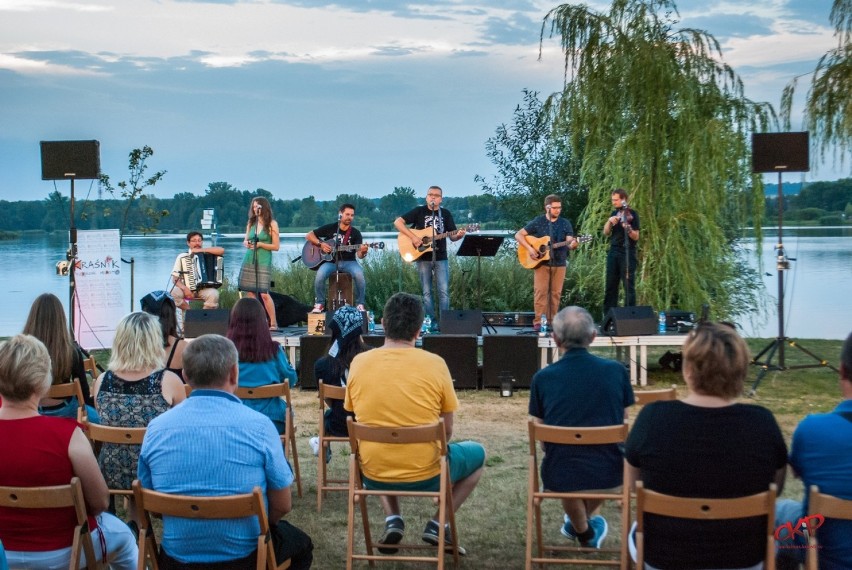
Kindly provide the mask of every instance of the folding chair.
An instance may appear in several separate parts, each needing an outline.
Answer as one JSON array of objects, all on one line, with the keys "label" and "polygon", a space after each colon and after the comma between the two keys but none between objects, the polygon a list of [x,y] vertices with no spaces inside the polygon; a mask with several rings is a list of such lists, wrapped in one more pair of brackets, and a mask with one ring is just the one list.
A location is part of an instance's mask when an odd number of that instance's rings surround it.
[{"label": "folding chair", "polygon": [[80,380],[75,378],[71,382],[67,382],[51,385],[47,392],[46,397],[57,399],[64,399],[70,397],[76,397],[78,403],[77,420],[82,423],[88,421],[87,411],[81,387]]},{"label": "folding chair", "polygon": [[68,485],[35,487],[0,487],[0,507],[34,509],[74,507],[77,521],[74,531],[69,564],[69,570],[79,570],[81,549],[86,559],[86,568],[93,569],[106,568],[103,564],[96,561],[81,483],[78,477],[73,477]]},{"label": "folding chair", "polygon": [[[84,426],[84,431],[94,446],[99,450],[98,446],[104,443],[109,443],[121,445],[141,445],[143,441],[147,428],[143,427],[134,428],[126,427],[115,427],[107,426],[86,422]],[[123,496],[125,500],[132,499],[132,490],[128,489],[120,489],[110,488],[108,492],[112,495],[118,495]],[[125,503],[125,509],[127,509],[127,503]]]},{"label": "folding chair", "polygon": [[93,356],[90,356],[83,361],[85,372],[91,376],[91,380],[94,381],[98,377],[99,373],[98,364]]},{"label": "folding chair", "polygon": [[[534,564],[541,566],[548,564],[568,564],[606,566],[617,566],[624,570],[628,563],[626,540],[630,523],[629,504],[629,491],[627,485],[622,484],[620,491],[610,493],[581,491],[571,492],[555,492],[541,489],[539,474],[540,461],[538,456],[540,449],[539,443],[549,443],[565,445],[599,445],[624,443],[628,432],[627,424],[599,427],[589,427],[583,428],[551,426],[529,420],[529,475],[527,516],[526,569],[530,570]],[[620,501],[622,533],[620,547],[595,549],[563,544],[547,544],[543,537],[541,504],[544,499],[599,499]],[[569,551],[574,554],[582,554],[586,557],[563,558],[546,555],[550,553],[557,554]],[[591,555],[619,553],[618,560],[595,558]],[[537,555],[532,551],[535,542]],[[623,475],[622,481],[627,481]]]},{"label": "folding chair", "polygon": [[765,568],[775,568],[775,541],[774,537],[775,517],[775,504],[777,487],[773,482],[767,491],[745,497],[718,499],[677,497],[646,490],[642,481],[636,481],[636,496],[637,500],[636,515],[637,524],[635,533],[637,553],[636,568],[644,568],[644,514],[649,513],[678,518],[697,520],[714,520],[735,519],[760,516],[766,517],[766,541]]},{"label": "folding chair", "polygon": [[328,472],[328,465],[326,461],[326,451],[332,442],[349,442],[349,437],[326,435],[325,428],[324,413],[328,400],[344,401],[345,397],[345,387],[328,385],[319,380],[318,385],[319,408],[320,410],[318,432],[319,447],[317,473],[317,513],[321,512],[323,499],[327,492],[332,491],[348,492],[348,478],[330,478]]},{"label": "folding chair", "polygon": [[[347,570],[351,570],[354,560],[367,560],[372,567],[376,561],[415,562],[435,562],[438,569],[444,568],[446,550],[445,543],[446,524],[450,524],[452,560],[457,565],[459,560],[458,543],[452,500],[452,495],[447,458],[447,444],[443,418],[433,424],[411,427],[374,427],[354,422],[350,416],[347,420],[351,452],[350,456],[348,521],[347,526]],[[366,490],[363,484],[360,457],[360,443],[364,441],[387,444],[438,443],[440,455],[439,488],[433,491]],[[394,544],[395,549],[420,551],[437,549],[435,556],[388,554],[377,555],[373,551],[381,546],[372,540],[366,499],[370,496],[418,497],[431,499],[430,506],[437,502],[439,513],[439,527],[438,546],[408,543]],[[356,506],[360,510],[362,521],[366,554],[358,554],[354,552]]]},{"label": "folding chair", "polygon": [[302,498],[302,487],[293,416],[290,386],[285,382],[250,388],[242,387],[237,388],[235,395],[243,400],[252,399],[285,398],[286,404],[285,431],[280,437],[286,453],[287,449],[291,455],[298,496]]},{"label": "folding chair", "polygon": [[[844,499],[821,493],[817,485],[809,486],[808,515],[811,516],[819,514],[826,518],[831,518],[847,520],[852,520],[852,500]],[[806,570],[818,570],[818,561],[820,548],[817,533],[817,528],[809,528],[808,537],[808,545],[806,563]]]},{"label": "folding chair", "polygon": [[271,539],[264,497],[259,487],[254,487],[252,493],[235,495],[198,497],[167,494],[145,489],[135,480],[132,486],[133,493],[139,512],[139,535],[138,539],[139,555],[138,570],[145,570],[146,563],[154,570],[158,570],[157,556],[159,551],[149,513],[192,519],[234,519],[254,516],[258,519],[260,530],[257,540],[257,555],[256,570],[284,570],[290,567],[290,559],[279,563],[276,559],[274,549],[270,543]]},{"label": "folding chair", "polygon": [[645,405],[652,402],[667,400],[673,400],[677,399],[677,394],[676,389],[673,385],[671,388],[665,389],[638,391],[640,390],[634,391],[635,400],[637,405]]}]

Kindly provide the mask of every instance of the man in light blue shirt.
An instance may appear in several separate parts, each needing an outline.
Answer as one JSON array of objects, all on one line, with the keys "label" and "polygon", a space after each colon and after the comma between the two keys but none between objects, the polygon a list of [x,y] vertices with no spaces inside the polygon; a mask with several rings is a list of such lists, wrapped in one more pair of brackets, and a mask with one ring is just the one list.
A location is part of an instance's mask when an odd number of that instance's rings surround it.
[{"label": "man in light blue shirt", "polygon": [[[313,543],[305,533],[281,519],[291,508],[292,472],[285,459],[279,435],[269,418],[247,407],[234,395],[238,382],[238,355],[232,341],[218,335],[204,335],[191,342],[183,353],[184,375],[194,391],[185,402],[160,416],[149,424],[139,458],[138,477],[143,487],[166,493],[196,496],[215,496],[250,493],[255,486],[260,487],[266,499],[273,544],[279,562],[291,557],[293,570],[311,568]],[[194,520],[163,516],[162,568],[214,568],[223,569],[253,567],[259,527],[256,518],[237,520]]]}]

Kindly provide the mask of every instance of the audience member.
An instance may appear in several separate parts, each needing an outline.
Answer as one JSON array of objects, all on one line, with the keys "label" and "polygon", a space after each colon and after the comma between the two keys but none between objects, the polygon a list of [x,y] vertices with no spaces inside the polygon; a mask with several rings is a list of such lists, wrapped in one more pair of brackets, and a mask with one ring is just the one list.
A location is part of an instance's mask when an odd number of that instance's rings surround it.
[{"label": "audience member", "polygon": [[[397,293],[388,300],[384,308],[382,320],[386,339],[382,348],[365,352],[355,357],[351,364],[344,408],[357,416],[359,423],[381,427],[405,427],[431,424],[443,418],[448,441],[452,437],[455,411],[459,406],[447,365],[440,356],[415,348],[424,314],[423,306],[418,297],[405,293]],[[436,490],[439,484],[439,459],[435,444],[413,444],[401,450],[395,444],[378,444],[366,442],[361,449],[364,483],[367,488],[383,490]],[[484,446],[471,441],[448,444],[448,453],[454,508],[458,509],[474,489],[483,472],[485,457]],[[385,531],[378,542],[389,545],[398,544],[402,540],[405,528],[397,498],[381,497],[386,516]],[[429,544],[438,545],[437,511],[423,531],[422,539]],[[395,553],[396,548],[379,548],[381,553]],[[459,554],[467,554],[459,545]],[[447,544],[452,540],[446,533]]]},{"label": "audience member", "polygon": [[[252,388],[272,384],[277,384],[287,381],[292,388],[297,382],[297,373],[290,364],[282,345],[272,339],[263,305],[256,298],[246,297],[239,300],[232,308],[227,335],[237,348],[239,359],[239,388]],[[279,434],[283,434],[286,426],[286,404],[283,399],[277,397],[245,400],[244,404],[265,415],[274,423]]]},{"label": "audience member", "polygon": [[[100,421],[91,396],[81,350],[76,344],[67,325],[63,306],[55,294],[45,293],[36,298],[31,307],[26,323],[22,332],[37,338],[45,345],[52,356],[52,378],[55,385],[79,379],[89,421],[96,423]],[[75,396],[63,400],[45,397],[40,404],[40,414],[45,415],[70,418],[77,418],[79,404]]]},{"label": "audience member", "polygon": [[[0,485],[29,487],[67,485],[74,476],[80,479],[92,531],[95,555],[99,561],[108,556],[112,568],[120,570],[136,570],[138,556],[133,534],[122,521],[105,512],[109,501],[108,489],[88,441],[76,422],[69,419],[39,415],[39,401],[46,393],[51,383],[51,360],[47,349],[38,339],[29,335],[18,335],[0,344],[0,458]],[[0,508],[0,536],[11,568],[69,568],[73,534],[77,522],[74,507],[56,509],[28,509]]]},{"label": "audience member", "polygon": [[[146,427],[152,419],[185,399],[185,390],[180,379],[174,374],[165,370],[163,364],[163,345],[160,325],[156,317],[144,312],[134,312],[123,318],[117,327],[107,371],[100,375],[94,385],[95,400],[103,425],[119,427]],[[136,475],[139,445],[104,443],[99,454],[99,464],[109,487],[113,489],[129,489]]]},{"label": "audience member", "polygon": [[[690,393],[682,400],[650,403],[641,410],[628,437],[625,454],[631,482],[641,479],[646,489],[680,497],[733,498],[764,492],[773,481],[782,489],[786,470],[787,450],[780,428],[770,411],[757,405],[738,403],[750,363],[749,347],[731,326],[706,322],[689,333],[683,347],[683,376]],[[649,515],[644,516],[646,568],[704,569],[708,568],[761,569],[766,547],[766,520],[762,517],[715,521],[696,521]]]},{"label": "audience member", "polygon": [[[796,427],[791,444],[790,463],[796,476],[802,479],[804,486],[804,500],[800,502],[787,499],[778,500],[776,522],[778,526],[791,523],[791,531],[808,512],[808,491],[810,486],[817,485],[822,493],[852,501],[852,333],[846,339],[841,350],[839,382],[840,393],[843,399],[831,413],[809,415]],[[820,570],[838,570],[852,568],[852,521],[827,519],[818,529],[819,549],[818,554]],[[779,541],[779,567],[787,561],[804,562],[804,534],[790,533],[784,541]]]},{"label": "audience member", "polygon": [[[553,319],[553,338],[563,353],[561,359],[534,374],[531,385],[529,411],[535,422],[562,427],[595,427],[621,425],[627,417],[627,408],[634,404],[634,396],[626,368],[620,363],[593,355],[587,350],[597,334],[592,316],[583,308],[572,306],[560,310]],[[547,443],[541,467],[541,478],[545,489],[556,492],[607,490],[621,487],[623,480],[623,458],[618,445],[574,446]],[[594,513],[604,501],[588,499],[563,499],[564,515],[560,533],[586,547],[599,548],[608,531],[608,523],[602,515]]]},{"label": "audience member", "polygon": [[[153,420],[146,433],[139,462],[139,479],[143,487],[166,493],[196,496],[215,496],[250,493],[256,485],[261,488],[267,501],[273,546],[278,560],[292,559],[291,569],[300,570],[311,568],[313,543],[304,532],[280,519],[291,510],[291,487],[293,475],[285,460],[279,436],[265,416],[243,405],[234,394],[238,383],[238,353],[232,342],[218,335],[204,335],[192,341],[184,354],[184,372],[193,391],[185,403]],[[218,570],[254,568],[259,527],[255,519],[227,520],[194,520],[163,516],[162,570],[206,569],[215,563]]]},{"label": "audience member", "polygon": [[182,354],[188,342],[178,333],[177,313],[175,301],[167,291],[158,290],[145,295],[140,302],[142,311],[149,313],[158,318],[163,338],[163,348],[165,360],[165,369],[173,373],[183,380],[182,369]]}]

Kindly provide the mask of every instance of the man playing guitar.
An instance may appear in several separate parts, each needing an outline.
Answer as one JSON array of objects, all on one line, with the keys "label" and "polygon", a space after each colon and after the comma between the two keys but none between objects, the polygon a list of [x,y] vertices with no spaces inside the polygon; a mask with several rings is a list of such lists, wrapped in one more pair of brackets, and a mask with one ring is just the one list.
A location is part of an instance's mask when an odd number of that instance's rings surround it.
[{"label": "man playing guitar", "polygon": [[326,301],[326,281],[337,269],[350,275],[353,279],[356,308],[360,311],[364,311],[366,283],[363,270],[356,260],[356,254],[358,259],[363,259],[367,254],[368,246],[364,244],[361,232],[352,226],[355,214],[355,208],[353,204],[346,203],[341,205],[338,211],[338,221],[333,223],[320,226],[306,235],[306,240],[312,244],[321,248],[324,253],[331,253],[335,248],[333,244],[339,246],[362,245],[357,251],[343,250],[336,250],[336,263],[323,263],[317,270],[315,278],[315,291],[316,301],[312,312],[319,313],[324,312]]},{"label": "man playing guitar", "polygon": [[526,236],[538,238],[548,236],[552,245],[558,242],[567,242],[567,247],[552,248],[549,261],[543,263],[534,270],[534,301],[535,315],[533,323],[535,331],[541,328],[540,318],[543,313],[550,323],[558,310],[566,272],[568,249],[576,249],[580,243],[573,237],[574,233],[571,223],[565,218],[560,217],[562,206],[560,196],[551,194],[544,199],[545,214],[536,217],[514,235],[519,247],[526,248],[531,259],[539,259],[542,255],[527,241]]},{"label": "man playing guitar", "polygon": [[[433,235],[448,233],[449,240],[456,241],[462,238],[465,233],[464,229],[457,230],[451,212],[440,206],[442,201],[442,188],[432,185],[427,191],[426,204],[418,206],[394,220],[395,228],[410,239],[415,248],[419,248],[424,240],[409,229],[422,230],[428,228],[433,229]],[[433,272],[437,283],[440,311],[449,310],[449,271],[447,255],[447,241],[445,237],[434,241],[432,251],[420,256],[416,263],[423,293],[425,314],[429,316],[433,323],[437,323],[433,297]]]}]

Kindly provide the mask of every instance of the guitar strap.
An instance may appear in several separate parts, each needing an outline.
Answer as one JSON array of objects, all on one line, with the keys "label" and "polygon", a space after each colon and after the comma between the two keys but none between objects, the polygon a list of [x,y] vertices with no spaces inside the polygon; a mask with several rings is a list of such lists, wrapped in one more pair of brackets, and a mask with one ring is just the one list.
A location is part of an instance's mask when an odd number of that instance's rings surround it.
[{"label": "guitar strap", "polygon": [[344,234],[342,240],[341,245],[349,245],[349,241],[352,229],[352,228],[351,224],[350,226]]}]

